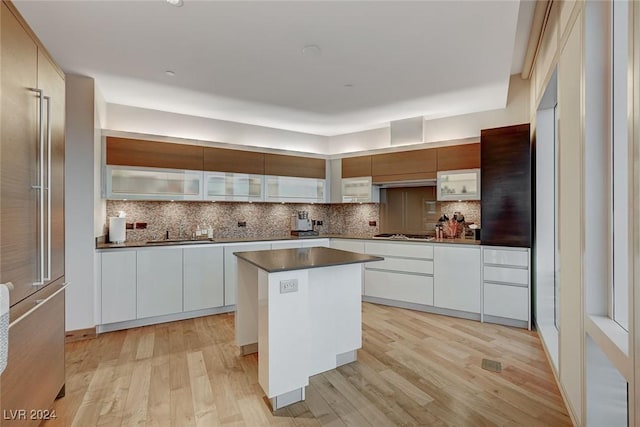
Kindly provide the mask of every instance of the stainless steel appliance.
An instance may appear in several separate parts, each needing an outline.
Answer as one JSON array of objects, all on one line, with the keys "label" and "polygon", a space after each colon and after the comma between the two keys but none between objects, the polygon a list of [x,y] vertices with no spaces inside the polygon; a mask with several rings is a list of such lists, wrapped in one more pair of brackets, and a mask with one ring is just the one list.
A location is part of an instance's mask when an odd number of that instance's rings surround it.
[{"label": "stainless steel appliance", "polygon": [[313,222],[309,219],[307,211],[299,211],[295,214],[291,216],[291,234],[301,237],[310,236],[316,236],[319,234],[318,231],[313,230]]}]

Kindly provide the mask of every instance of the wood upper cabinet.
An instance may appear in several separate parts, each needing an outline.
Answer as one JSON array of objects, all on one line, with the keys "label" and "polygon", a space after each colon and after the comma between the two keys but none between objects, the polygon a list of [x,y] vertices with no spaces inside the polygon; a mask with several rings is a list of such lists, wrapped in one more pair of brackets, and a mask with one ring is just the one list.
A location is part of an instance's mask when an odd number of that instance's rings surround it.
[{"label": "wood upper cabinet", "polygon": [[346,178],[365,177],[372,176],[372,156],[363,156],[344,158],[342,160],[342,172],[341,177]]},{"label": "wood upper cabinet", "polygon": [[268,175],[296,177],[326,179],[326,161],[323,159],[283,155],[273,154],[265,154],[265,174]]},{"label": "wood upper cabinet", "polygon": [[435,179],[437,168],[437,155],[435,149],[424,149],[422,150],[416,150],[373,155],[371,164],[373,180],[374,183],[378,182],[408,180],[417,179]]},{"label": "wood upper cabinet", "polygon": [[107,137],[106,146],[106,163],[109,165],[134,166],[164,168],[190,170],[203,170],[203,147],[201,146],[158,142],[125,138],[113,137]]},{"label": "wood upper cabinet", "polygon": [[203,170],[205,171],[226,172],[264,175],[265,171],[265,154],[256,152],[226,149],[210,147],[204,147]]},{"label": "wood upper cabinet", "polygon": [[443,171],[480,168],[480,143],[475,143],[473,144],[468,144],[443,147],[437,148],[437,171]]}]

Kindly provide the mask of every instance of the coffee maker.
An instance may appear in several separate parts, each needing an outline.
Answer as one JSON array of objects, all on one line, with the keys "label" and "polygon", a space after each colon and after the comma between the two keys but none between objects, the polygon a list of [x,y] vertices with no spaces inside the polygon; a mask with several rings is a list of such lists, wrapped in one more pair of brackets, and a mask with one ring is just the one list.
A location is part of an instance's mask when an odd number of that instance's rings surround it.
[{"label": "coffee maker", "polygon": [[313,230],[312,221],[309,219],[307,211],[297,211],[297,213],[292,215],[291,220],[291,234],[298,236],[314,236],[318,235],[318,232]]}]

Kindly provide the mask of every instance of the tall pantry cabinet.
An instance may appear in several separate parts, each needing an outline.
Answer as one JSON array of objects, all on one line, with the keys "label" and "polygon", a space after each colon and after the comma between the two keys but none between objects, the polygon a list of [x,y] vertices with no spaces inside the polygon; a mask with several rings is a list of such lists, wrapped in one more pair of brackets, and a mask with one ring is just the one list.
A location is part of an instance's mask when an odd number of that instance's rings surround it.
[{"label": "tall pantry cabinet", "polygon": [[64,391],[64,155],[65,89],[64,74],[50,58],[11,2],[2,1],[0,14],[0,283],[10,283],[10,319],[8,364],[0,379],[0,403],[3,427],[39,425],[56,397]]}]

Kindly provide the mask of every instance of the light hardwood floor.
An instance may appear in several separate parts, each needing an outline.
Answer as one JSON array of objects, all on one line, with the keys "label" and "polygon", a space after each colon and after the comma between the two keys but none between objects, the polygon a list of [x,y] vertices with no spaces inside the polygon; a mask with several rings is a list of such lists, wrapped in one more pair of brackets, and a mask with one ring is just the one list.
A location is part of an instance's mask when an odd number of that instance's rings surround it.
[{"label": "light hardwood floor", "polygon": [[[67,344],[67,369],[66,396],[55,403],[57,420],[44,422],[43,426],[206,426],[228,425],[249,426],[345,426],[491,426],[495,425],[562,426],[571,424],[538,337],[534,332],[365,303],[363,307],[363,348],[358,351],[358,361],[311,378],[305,400],[272,414],[257,380],[257,355],[241,357],[234,343],[233,314],[225,314],[104,334],[95,339]],[[489,372],[480,367],[483,357],[502,362],[502,373]]]}]

